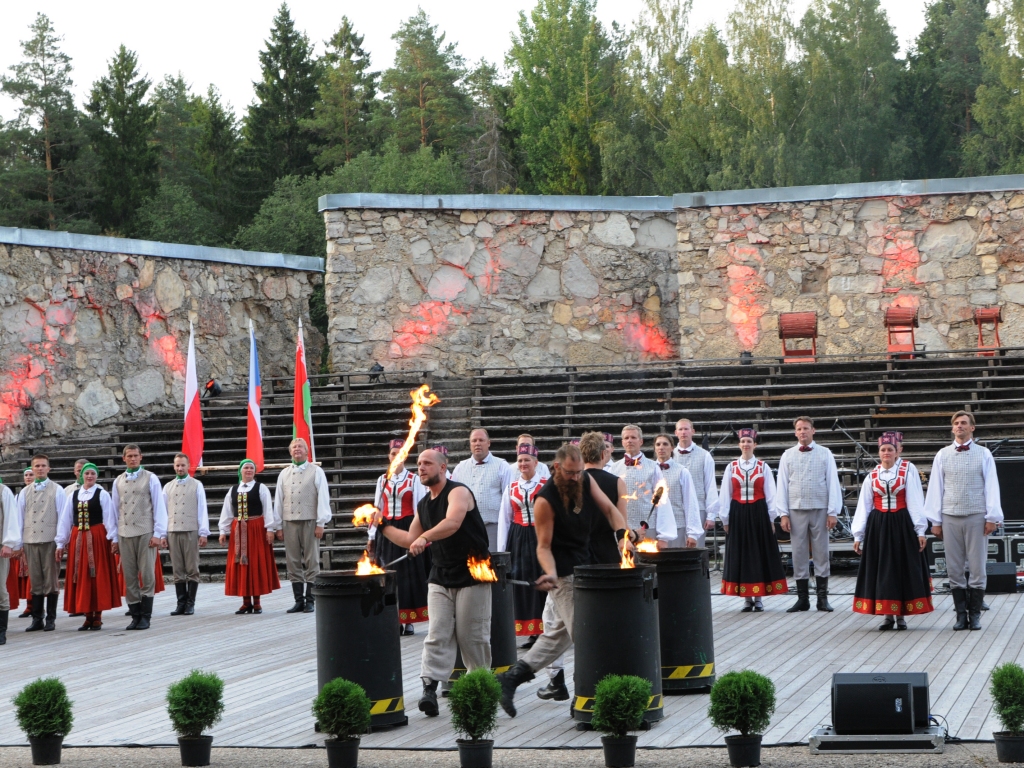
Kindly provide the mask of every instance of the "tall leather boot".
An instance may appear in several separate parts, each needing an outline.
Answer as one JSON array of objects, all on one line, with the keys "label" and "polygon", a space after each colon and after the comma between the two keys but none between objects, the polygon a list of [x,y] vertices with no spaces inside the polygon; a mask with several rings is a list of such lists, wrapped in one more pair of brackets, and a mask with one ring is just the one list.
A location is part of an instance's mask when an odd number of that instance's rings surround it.
[{"label": "tall leather boot", "polygon": [[186,598],[184,614],[188,616],[194,615],[195,604],[198,586],[198,581],[188,581],[186,584]]},{"label": "tall leather boot", "polygon": [[785,612],[789,613],[803,611],[807,611],[810,609],[809,596],[809,579],[797,579],[796,584],[798,597],[796,603]]},{"label": "tall leather boot", "polygon": [[514,718],[517,713],[514,703],[514,695],[518,686],[533,679],[534,674],[530,667],[522,660],[518,660],[515,665],[505,672],[497,675],[498,680],[501,685],[501,697],[500,702],[503,709],[509,716]]},{"label": "tall leather boot", "polygon": [[173,616],[184,615],[185,613],[185,604],[187,596],[187,588],[185,582],[175,582],[175,587],[177,602],[176,608],[169,614]]},{"label": "tall leather boot", "polygon": [[313,583],[305,583],[305,589],[304,606],[303,613],[314,613],[314,597],[312,593]]},{"label": "tall leather boot", "polygon": [[140,618],[136,630],[144,630],[150,628],[150,624],[154,599],[152,596],[147,597],[143,595],[140,607]]},{"label": "tall leather boot", "polygon": [[132,619],[131,623],[126,628],[126,630],[136,630],[141,620],[141,603],[128,604],[128,612]]},{"label": "tall leather boot", "polygon": [[564,670],[559,670],[555,676],[551,678],[547,686],[537,691],[537,697],[546,700],[564,701],[569,699],[569,695],[568,690],[565,684]]},{"label": "tall leather boot", "polygon": [[9,615],[10,611],[0,611],[0,645],[6,645],[6,636],[8,625]]},{"label": "tall leather boot", "polygon": [[829,603],[827,599],[828,591],[828,577],[816,577],[816,585],[817,603],[816,607],[818,611],[833,612],[833,608]]},{"label": "tall leather boot", "polygon": [[963,588],[953,588],[951,591],[953,599],[956,616],[956,622],[953,627],[954,631],[967,630],[969,625],[967,601],[968,599],[967,590]]},{"label": "tall leather boot", "polygon": [[32,621],[29,627],[24,631],[29,632],[42,631],[44,628],[44,607],[45,595],[37,595],[33,593],[30,597],[32,613]]},{"label": "tall leather boot", "polygon": [[288,613],[294,613],[303,612],[305,608],[305,601],[303,595],[304,586],[302,582],[291,582],[295,604],[290,608],[285,611]]},{"label": "tall leather boot", "polygon": [[54,592],[46,595],[46,614],[44,627],[44,631],[54,631],[58,596],[58,593]]},{"label": "tall leather boot", "polygon": [[969,625],[969,630],[982,630],[980,622],[984,590],[974,589],[968,589],[968,603]]}]

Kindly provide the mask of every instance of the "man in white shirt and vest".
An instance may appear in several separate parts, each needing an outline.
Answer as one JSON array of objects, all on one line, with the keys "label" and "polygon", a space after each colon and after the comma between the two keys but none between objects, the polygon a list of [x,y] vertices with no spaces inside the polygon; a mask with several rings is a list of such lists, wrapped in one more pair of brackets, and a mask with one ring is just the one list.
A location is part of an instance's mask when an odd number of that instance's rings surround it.
[{"label": "man in white shirt and vest", "polygon": [[[1003,520],[1000,492],[994,459],[989,450],[973,441],[975,422],[973,414],[958,410],[951,419],[954,442],[937,453],[930,472],[924,512],[931,523],[933,534],[944,542],[947,571],[957,617],[954,630],[981,630],[980,618],[986,585],[987,539]],[[965,576],[969,569],[969,582]]]},{"label": "man in white shirt and vest", "polygon": [[827,599],[830,571],[829,548],[829,532],[837,524],[842,505],[842,493],[835,459],[830,450],[814,442],[814,422],[809,416],[799,416],[794,421],[794,429],[798,444],[784,451],[779,464],[775,502],[777,515],[784,530],[790,533],[794,577],[797,583],[798,601],[786,612],[809,611],[809,549],[814,562],[816,582],[817,610],[828,612],[833,610]]},{"label": "man in white shirt and vest", "polygon": [[715,462],[711,453],[692,441],[696,431],[692,422],[685,417],[677,421],[674,432],[677,442],[672,454],[672,460],[686,468],[690,474],[697,497],[701,524],[703,531],[697,542],[697,547],[705,547],[706,532],[712,530],[718,515],[718,493],[715,475]]},{"label": "man in white shirt and vest", "polygon": [[478,428],[471,431],[469,440],[470,444],[471,456],[459,463],[452,472],[451,479],[469,487],[472,492],[487,532],[490,551],[497,551],[498,525],[499,512],[503,493],[513,479],[511,467],[507,462],[496,457],[490,451],[491,442],[487,430]]},{"label": "man in white shirt and vest", "polygon": [[623,458],[613,463],[610,472],[624,479],[626,486],[627,513],[626,522],[628,529],[639,533],[642,521],[647,524],[659,542],[673,542],[677,537],[678,533],[671,501],[663,498],[657,507],[652,508],[653,495],[658,484],[665,481],[657,462],[647,458],[641,451],[643,443],[643,434],[639,425],[632,424],[622,427],[621,440],[625,453]]},{"label": "man in white shirt and vest", "polygon": [[156,560],[161,546],[166,547],[167,513],[159,478],[141,465],[142,455],[139,445],[129,444],[122,449],[126,470],[114,480],[111,496],[114,512],[118,520],[118,541],[112,543],[112,550],[119,555],[129,613],[133,619],[125,630],[144,630],[150,627],[155,589]]},{"label": "man in white shirt and vest", "polygon": [[293,462],[279,473],[274,495],[274,519],[269,529],[276,532],[278,540],[283,540],[285,545],[287,577],[291,581],[295,603],[287,613],[314,612],[313,583],[320,570],[319,543],[325,528],[332,518],[328,481],[323,470],[308,461],[309,450],[305,439],[295,438],[288,447]]},{"label": "man in white shirt and vest", "polygon": [[176,453],[173,464],[176,477],[164,485],[163,494],[168,516],[167,538],[178,605],[170,615],[193,615],[199,580],[199,548],[206,546],[210,534],[207,502],[204,485],[189,474],[190,460],[185,453]]},{"label": "man in white shirt and vest", "polygon": [[6,636],[10,607],[10,596],[7,590],[7,581],[9,570],[12,565],[11,558],[14,554],[13,546],[20,538],[15,531],[9,530],[9,526],[13,526],[16,518],[16,499],[9,487],[0,481],[0,543],[3,547],[0,551],[0,645],[6,644]]}]

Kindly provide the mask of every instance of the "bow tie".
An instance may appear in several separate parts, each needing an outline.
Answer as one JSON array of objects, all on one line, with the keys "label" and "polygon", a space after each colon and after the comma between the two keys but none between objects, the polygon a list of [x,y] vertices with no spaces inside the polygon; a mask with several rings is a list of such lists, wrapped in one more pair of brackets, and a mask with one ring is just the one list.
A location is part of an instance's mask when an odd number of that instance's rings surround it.
[{"label": "bow tie", "polygon": [[958,452],[969,451],[970,449],[970,444],[963,444],[965,445],[960,445],[956,446],[955,450]]},{"label": "bow tie", "polygon": [[634,466],[638,466],[641,462],[643,456],[637,456],[636,458],[632,458],[627,455],[624,458],[625,466],[629,467]]},{"label": "bow tie", "polygon": [[474,465],[478,466],[482,466],[486,465],[486,462],[484,461],[479,461]]},{"label": "bow tie", "polygon": [[660,469],[665,470],[669,469],[670,465],[669,463],[659,463],[659,465]]},{"label": "bow tie", "polygon": [[799,446],[799,451],[802,452],[809,452],[813,450],[813,446]]}]

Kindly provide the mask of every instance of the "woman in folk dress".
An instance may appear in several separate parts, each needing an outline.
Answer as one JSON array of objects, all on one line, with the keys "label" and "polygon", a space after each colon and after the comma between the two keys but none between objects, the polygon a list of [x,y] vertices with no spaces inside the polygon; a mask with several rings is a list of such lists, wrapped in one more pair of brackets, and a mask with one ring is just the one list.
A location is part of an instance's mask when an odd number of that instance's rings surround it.
[{"label": "woman in folk dress", "polygon": [[244,459],[239,466],[239,484],[230,488],[224,500],[218,525],[220,532],[219,541],[223,545],[230,541],[227,557],[225,584],[225,595],[243,597],[243,603],[235,615],[262,614],[261,596],[281,588],[272,546],[274,533],[267,530],[267,521],[273,518],[273,502],[268,487],[256,480],[256,466],[252,460]]}]

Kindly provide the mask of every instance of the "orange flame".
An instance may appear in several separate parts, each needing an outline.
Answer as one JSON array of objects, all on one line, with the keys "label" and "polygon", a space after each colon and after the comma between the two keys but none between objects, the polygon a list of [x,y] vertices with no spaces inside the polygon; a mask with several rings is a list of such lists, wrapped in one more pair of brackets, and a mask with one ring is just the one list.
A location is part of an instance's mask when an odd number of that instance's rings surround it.
[{"label": "orange flame", "polygon": [[354,510],[352,524],[355,526],[370,525],[374,517],[379,511],[371,504],[365,504],[358,507]]},{"label": "orange flame", "polygon": [[364,552],[356,567],[356,576],[362,576],[384,574],[385,570],[372,562],[369,558],[368,552],[364,550]]},{"label": "orange flame", "polygon": [[426,419],[426,409],[440,402],[439,397],[430,391],[429,385],[425,384],[409,393],[412,400],[411,410],[412,414],[409,423],[410,431],[401,449],[389,466],[386,476],[388,480],[401,469],[415,443],[416,436]]},{"label": "orange flame", "polygon": [[668,484],[663,478],[655,486],[652,498],[652,503],[658,506],[662,506],[668,501]]},{"label": "orange flame", "polygon": [[[620,564],[620,569],[630,569],[635,568],[635,564],[633,554],[629,548],[627,543],[623,544],[622,554]],[[627,528],[624,542],[628,542],[629,540],[629,531]]]},{"label": "orange flame", "polygon": [[483,560],[470,556],[467,563],[471,575],[476,581],[483,582],[497,582],[498,578],[496,573],[491,567],[490,562],[490,558]]},{"label": "orange flame", "polygon": [[644,539],[636,545],[636,550],[639,552],[643,552],[647,553],[658,552],[658,546],[656,541],[651,539]]}]

